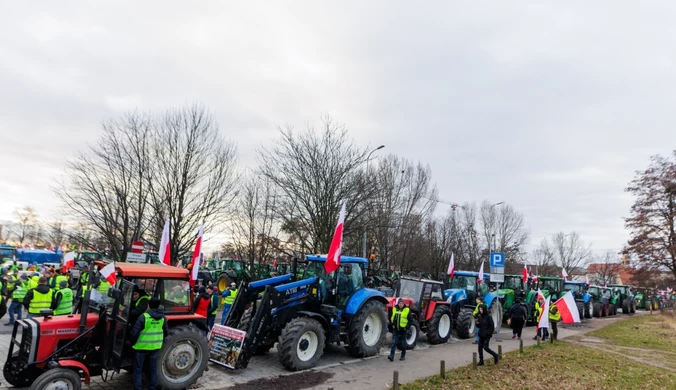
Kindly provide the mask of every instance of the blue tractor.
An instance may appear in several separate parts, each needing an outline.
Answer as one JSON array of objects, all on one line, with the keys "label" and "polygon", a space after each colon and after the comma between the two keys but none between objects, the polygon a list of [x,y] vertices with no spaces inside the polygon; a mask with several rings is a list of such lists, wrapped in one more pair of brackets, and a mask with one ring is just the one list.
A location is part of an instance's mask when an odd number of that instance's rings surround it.
[{"label": "blue tractor", "polygon": [[586,282],[566,281],[565,280],[563,290],[566,291],[571,291],[575,300],[580,319],[586,318],[588,319],[592,318],[594,307],[594,303],[592,297],[589,293],[589,286]]},{"label": "blue tractor", "polygon": [[486,273],[482,282],[478,283],[479,276],[478,272],[456,271],[453,277],[450,281],[450,288],[444,291],[444,296],[451,305],[451,309],[453,314],[453,321],[458,337],[462,339],[466,339],[474,336],[475,330],[475,324],[473,314],[476,304],[476,297],[480,295],[487,306],[495,324],[496,333],[499,331],[502,320],[502,309],[497,292],[493,292],[489,291],[490,275]]},{"label": "blue tractor", "polygon": [[241,284],[236,298],[226,318],[226,326],[248,331],[234,368],[245,368],[253,355],[267,353],[276,343],[280,363],[291,372],[313,368],[321,358],[326,343],[344,344],[348,352],[355,357],[367,357],[377,355],[387,333],[386,299],[381,292],[365,287],[365,271],[369,262],[364,258],[342,256],[339,269],[327,275],[324,268],[325,256],[307,256],[302,280],[294,281],[294,274],[289,274]]}]

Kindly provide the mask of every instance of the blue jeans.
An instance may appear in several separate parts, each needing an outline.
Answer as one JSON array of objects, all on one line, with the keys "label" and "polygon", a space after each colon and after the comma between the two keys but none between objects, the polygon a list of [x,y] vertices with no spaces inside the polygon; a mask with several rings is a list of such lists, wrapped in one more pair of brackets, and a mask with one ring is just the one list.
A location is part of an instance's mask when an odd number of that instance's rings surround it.
[{"label": "blue jeans", "polygon": [[144,364],[147,360],[148,366],[148,390],[156,390],[157,378],[157,361],[159,353],[159,350],[147,351],[136,350],[134,358],[133,383],[133,390],[142,390],[142,379],[144,367]]},{"label": "blue jeans", "polygon": [[224,305],[221,322],[221,325],[225,325],[225,320],[228,312],[231,306],[232,305]]},{"label": "blue jeans", "polygon": [[406,353],[406,340],[405,342],[407,332],[404,328],[404,330],[397,330],[393,331],[392,343],[391,348],[390,354],[389,356],[393,359],[395,355],[396,350],[399,339],[401,339],[401,345],[402,349],[401,358],[405,357]]},{"label": "blue jeans", "polygon": [[480,340],[478,334],[479,336],[479,327],[475,327],[475,343],[477,343],[478,344]]},{"label": "blue jeans", "polygon": [[17,314],[17,318],[16,316],[17,321],[22,319],[22,312],[23,308],[22,303],[16,300],[12,299],[12,301],[9,308],[9,315],[10,317],[9,322],[11,323],[15,322],[15,311]]}]

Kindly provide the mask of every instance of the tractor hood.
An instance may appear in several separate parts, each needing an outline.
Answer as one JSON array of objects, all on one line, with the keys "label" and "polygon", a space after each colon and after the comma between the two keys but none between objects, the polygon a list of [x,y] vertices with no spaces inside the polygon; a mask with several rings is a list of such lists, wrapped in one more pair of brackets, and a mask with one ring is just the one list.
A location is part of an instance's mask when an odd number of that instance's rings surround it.
[{"label": "tractor hood", "polygon": [[448,302],[452,305],[460,301],[466,300],[468,298],[464,289],[446,289],[448,290],[444,290],[444,296]]},{"label": "tractor hood", "polygon": [[512,289],[498,289],[497,292],[499,298],[503,298],[505,296],[510,294],[514,294],[514,290]]}]

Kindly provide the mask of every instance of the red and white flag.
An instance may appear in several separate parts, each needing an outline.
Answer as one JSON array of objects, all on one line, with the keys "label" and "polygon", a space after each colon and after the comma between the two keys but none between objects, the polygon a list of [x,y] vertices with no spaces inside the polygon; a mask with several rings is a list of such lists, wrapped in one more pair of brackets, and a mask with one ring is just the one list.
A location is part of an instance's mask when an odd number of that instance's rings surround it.
[{"label": "red and white flag", "polygon": [[544,295],[540,289],[538,287],[536,298],[536,300],[539,300],[540,298],[544,299],[545,298]]},{"label": "red and white flag", "polygon": [[538,325],[538,329],[541,328],[548,328],[549,326],[549,318],[550,298],[552,297],[547,297],[547,298],[542,309],[543,310],[539,319]]},{"label": "red and white flag", "polygon": [[102,270],[101,268],[100,273],[111,285],[115,285],[117,279],[115,267],[115,263],[113,262],[106,265]]},{"label": "red and white flag", "polygon": [[72,251],[65,254],[64,253],[63,259],[63,263],[62,270],[66,271],[67,270],[75,265],[75,261],[76,253]]},{"label": "red and white flag", "polygon": [[159,249],[159,259],[162,265],[171,265],[171,259],[170,238],[170,234],[169,230],[170,226],[170,222],[169,218],[167,218],[162,232],[161,241]]},{"label": "red and white flag", "polygon": [[477,283],[480,284],[483,282],[484,276],[484,262],[482,259],[482,261],[479,272]]},{"label": "red and white flag", "polygon": [[533,283],[538,283],[538,276],[536,275],[532,275],[532,279]]},{"label": "red and white flag", "polygon": [[55,249],[54,245],[50,243],[50,247],[49,250],[51,251],[55,251]]},{"label": "red and white flag", "polygon": [[346,201],[343,202],[339,216],[338,224],[337,225],[332,239],[327,257],[324,265],[326,273],[330,273],[336,270],[340,265],[340,259],[342,247],[343,234],[344,222],[346,215]]},{"label": "red and white flag", "polygon": [[559,311],[561,315],[562,322],[565,324],[577,323],[581,322],[578,309],[575,300],[571,291],[568,291],[564,296],[555,302],[555,304]]},{"label": "red and white flag", "polygon": [[528,278],[528,271],[525,263],[522,272],[523,283],[526,283]]},{"label": "red and white flag", "polygon": [[566,268],[562,268],[562,274],[561,272],[562,277],[566,282],[567,278],[568,275],[565,269]]},{"label": "red and white flag", "polygon": [[585,274],[585,280],[587,285],[590,285],[589,279],[587,274],[586,276]]},{"label": "red and white flag", "polygon": [[455,270],[454,261],[454,254],[452,253],[449,264],[448,268],[447,273],[451,279],[454,275]]},{"label": "red and white flag", "polygon": [[192,264],[192,269],[189,281],[190,281],[190,286],[193,287],[198,277],[198,273],[201,255],[201,251],[203,232],[203,221],[200,221],[199,229],[198,234],[193,253]]}]

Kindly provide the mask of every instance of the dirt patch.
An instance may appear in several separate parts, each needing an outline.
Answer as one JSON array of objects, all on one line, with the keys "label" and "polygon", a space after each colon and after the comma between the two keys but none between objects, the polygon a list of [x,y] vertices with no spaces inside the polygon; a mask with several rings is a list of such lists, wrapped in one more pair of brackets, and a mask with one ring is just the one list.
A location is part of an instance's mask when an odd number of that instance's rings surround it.
[{"label": "dirt patch", "polygon": [[307,389],[324,383],[329,379],[333,377],[333,373],[314,371],[305,371],[300,373],[269,378],[262,378],[247,382],[243,384],[239,384],[233,387],[238,390],[276,390],[280,389],[289,390],[298,390]]}]

